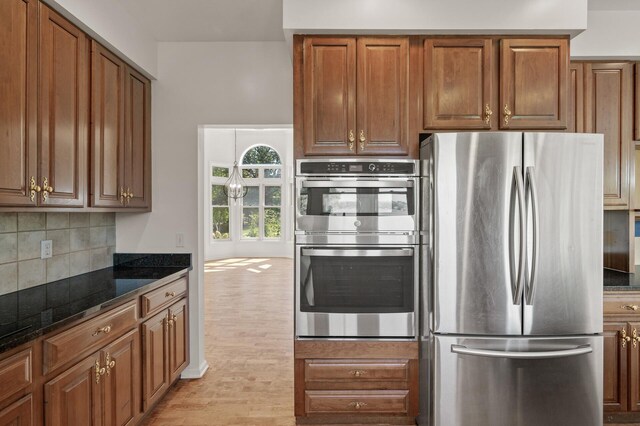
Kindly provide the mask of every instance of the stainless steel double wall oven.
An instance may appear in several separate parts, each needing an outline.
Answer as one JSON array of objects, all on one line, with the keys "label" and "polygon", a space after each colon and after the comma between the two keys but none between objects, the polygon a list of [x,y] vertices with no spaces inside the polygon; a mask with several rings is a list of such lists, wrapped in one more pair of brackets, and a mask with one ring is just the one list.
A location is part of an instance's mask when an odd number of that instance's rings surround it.
[{"label": "stainless steel double wall oven", "polygon": [[419,223],[419,164],[412,160],[306,159],[296,163],[296,271],[296,327],[296,337],[329,337],[416,338],[418,313]]}]

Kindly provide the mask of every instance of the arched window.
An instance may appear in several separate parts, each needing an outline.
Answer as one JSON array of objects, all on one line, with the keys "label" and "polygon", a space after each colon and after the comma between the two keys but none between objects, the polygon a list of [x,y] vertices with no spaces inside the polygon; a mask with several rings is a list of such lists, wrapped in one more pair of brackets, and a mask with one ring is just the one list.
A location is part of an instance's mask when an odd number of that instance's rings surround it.
[{"label": "arched window", "polygon": [[276,150],[266,145],[258,145],[250,148],[243,154],[241,161],[241,173],[248,187],[248,193],[242,200],[242,222],[241,239],[269,240],[282,239],[282,165],[280,156]]}]

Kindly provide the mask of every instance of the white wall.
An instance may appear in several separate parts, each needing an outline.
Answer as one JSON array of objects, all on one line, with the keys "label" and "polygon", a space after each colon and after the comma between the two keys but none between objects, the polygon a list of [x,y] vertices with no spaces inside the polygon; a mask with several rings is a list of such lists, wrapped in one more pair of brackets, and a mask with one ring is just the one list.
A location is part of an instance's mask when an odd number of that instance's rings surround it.
[{"label": "white wall", "polygon": [[589,10],[588,15],[588,27],[586,31],[574,38],[571,42],[571,57],[575,59],[601,59],[605,58],[616,59],[640,59],[640,11],[636,10],[628,11],[621,11]]},{"label": "white wall", "polygon": [[[204,208],[204,255],[206,260],[234,257],[293,257],[293,234],[292,230],[293,210],[292,186],[293,182],[293,133],[292,128],[259,128],[251,127],[237,129],[237,157],[234,153],[235,128],[213,128],[209,127],[204,129],[203,184]],[[243,153],[249,148],[259,144],[264,144],[272,147],[280,154],[282,165],[282,225],[283,238],[279,241],[252,241],[235,239],[228,241],[217,241],[210,238],[211,210],[207,207],[211,205],[211,193],[209,185],[211,163],[231,167],[235,160],[240,164]],[[232,232],[240,230],[240,218],[236,216],[231,216],[231,223]]]},{"label": "white wall", "polygon": [[155,78],[157,74],[157,44],[154,38],[146,32],[142,28],[120,4],[117,0],[102,0],[98,1],[80,0],[43,0],[49,5],[86,32],[93,38],[126,59],[136,68],[148,77]]},{"label": "white wall", "polygon": [[[232,42],[228,43],[158,43],[158,80],[153,82],[152,115],[153,212],[148,214],[129,214],[121,213],[117,215],[117,252],[189,252],[193,254],[193,270],[190,274],[190,282],[191,362],[183,376],[196,377],[207,366],[204,359],[203,304],[203,284],[204,254],[200,249],[204,243],[198,227],[204,227],[203,216],[204,207],[201,159],[203,155],[203,130],[199,125],[210,124],[292,124],[292,69],[288,50],[284,42]],[[175,235],[178,231],[184,233],[184,248],[175,248]]]}]

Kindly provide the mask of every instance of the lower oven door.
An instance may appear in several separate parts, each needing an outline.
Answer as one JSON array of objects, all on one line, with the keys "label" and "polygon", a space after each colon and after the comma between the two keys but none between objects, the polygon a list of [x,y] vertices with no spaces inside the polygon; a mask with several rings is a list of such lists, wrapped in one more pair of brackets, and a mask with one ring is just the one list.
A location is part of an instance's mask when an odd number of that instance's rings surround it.
[{"label": "lower oven door", "polygon": [[296,337],[345,337],[412,338],[416,336],[418,246],[296,246]]}]

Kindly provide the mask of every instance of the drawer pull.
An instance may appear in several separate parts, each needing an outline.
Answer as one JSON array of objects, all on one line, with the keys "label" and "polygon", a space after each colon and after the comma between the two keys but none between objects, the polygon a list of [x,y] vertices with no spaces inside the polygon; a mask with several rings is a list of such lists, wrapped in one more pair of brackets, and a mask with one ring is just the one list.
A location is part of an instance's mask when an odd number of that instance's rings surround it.
[{"label": "drawer pull", "polygon": [[356,410],[361,408],[367,406],[367,403],[363,402],[356,401],[350,403],[349,406],[355,408]]},{"label": "drawer pull", "polygon": [[100,381],[100,376],[104,375],[106,371],[106,369],[105,368],[100,366],[100,364],[99,360],[96,360],[95,363],[95,380],[98,385]]},{"label": "drawer pull", "polygon": [[111,356],[109,352],[108,354],[107,352],[105,361],[106,369],[106,374],[110,376],[110,372],[115,366],[116,365],[115,360],[111,359]]},{"label": "drawer pull", "polygon": [[349,373],[355,377],[361,377],[367,373],[367,371],[365,370],[353,370]]},{"label": "drawer pull", "polygon": [[175,297],[175,292],[171,291],[173,292],[167,292],[165,293],[165,297]]},{"label": "drawer pull", "polygon": [[635,311],[639,309],[640,309],[640,306],[636,305],[623,305],[619,308],[623,309]]},{"label": "drawer pull", "polygon": [[100,334],[101,333],[107,334],[110,333],[111,329],[111,325],[108,325],[97,329],[93,332],[92,336],[96,336]]}]

